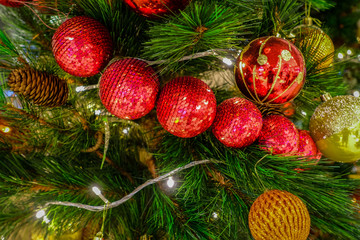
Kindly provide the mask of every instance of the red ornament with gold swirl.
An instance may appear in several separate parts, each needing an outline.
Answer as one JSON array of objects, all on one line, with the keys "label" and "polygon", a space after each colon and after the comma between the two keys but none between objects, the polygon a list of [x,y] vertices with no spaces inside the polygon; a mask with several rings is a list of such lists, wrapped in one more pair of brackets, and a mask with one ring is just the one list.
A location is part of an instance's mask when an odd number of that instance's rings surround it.
[{"label": "red ornament with gold swirl", "polygon": [[235,76],[237,85],[245,97],[257,103],[269,105],[283,104],[290,101],[296,97],[304,84],[306,72],[304,59],[302,53],[290,42],[284,39],[270,36],[271,37],[262,37],[254,40],[244,48],[237,60],[235,68]]}]

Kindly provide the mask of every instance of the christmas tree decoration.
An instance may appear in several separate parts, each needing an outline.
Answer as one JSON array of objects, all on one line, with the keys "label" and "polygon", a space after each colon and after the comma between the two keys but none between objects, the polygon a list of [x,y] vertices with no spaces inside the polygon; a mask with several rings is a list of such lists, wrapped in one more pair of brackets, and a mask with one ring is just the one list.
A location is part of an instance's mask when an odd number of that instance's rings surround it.
[{"label": "christmas tree decoration", "polygon": [[216,113],[216,117],[213,123],[212,127],[212,131],[216,138],[225,145],[229,147],[239,148],[247,146],[251,144],[256,140],[259,135],[260,131],[262,127],[262,117],[261,113],[257,107],[251,102],[242,98],[236,97],[223,101],[217,108]]},{"label": "christmas tree decoration", "polygon": [[216,111],[216,100],[214,94],[208,85],[199,79],[192,77],[180,77],[174,79],[165,85],[163,89],[161,90],[157,104],[157,116],[160,123],[165,130],[176,136],[184,138],[191,138],[203,132],[209,128],[215,119]]},{"label": "christmas tree decoration", "polygon": [[183,10],[188,4],[191,0],[124,0],[125,3],[136,12],[141,15],[146,16],[144,17],[154,18],[165,15],[175,12],[179,10]]},{"label": "christmas tree decoration", "polygon": [[159,81],[155,71],[147,63],[142,60],[133,58],[128,58],[116,61],[106,68],[101,78],[99,87],[100,93],[100,98],[103,104],[109,112],[122,119],[137,119],[142,117],[149,113],[154,108],[158,92],[159,92]]},{"label": "christmas tree decoration", "polygon": [[329,67],[332,62],[333,62],[334,46],[332,39],[322,30],[318,27],[312,24],[312,18],[305,18],[305,24],[299,26],[293,29],[291,34],[294,38],[293,39],[294,44],[300,49],[302,49],[304,54],[306,57],[307,61],[310,61],[316,64],[316,69],[320,69],[324,68]]},{"label": "christmas tree decoration", "polygon": [[251,233],[255,240],[271,240],[276,239],[299,240],[305,240],[308,238],[310,231],[310,225],[311,221],[309,213],[305,205],[300,198],[286,191],[275,190],[271,190],[264,193],[258,197],[250,208],[249,217],[249,226]]},{"label": "christmas tree decoration", "polygon": [[55,58],[60,67],[69,74],[80,77],[90,77],[100,72],[108,63],[112,54],[113,48],[111,37],[109,31],[98,21],[92,18],[84,16],[78,16],[67,20],[57,29],[52,39],[52,50]]},{"label": "christmas tree decoration", "polygon": [[288,102],[295,98],[301,89],[305,81],[305,77],[306,73],[304,60],[301,52],[291,43],[287,40],[275,37],[261,37],[250,42],[241,53],[237,60],[235,67],[235,76],[237,85],[240,91],[249,99],[258,103],[267,105],[272,104],[280,104]]},{"label": "christmas tree decoration", "polygon": [[271,115],[263,118],[263,126],[261,130],[258,138],[258,142],[261,148],[273,154],[281,154],[292,155],[297,153],[299,144],[299,135],[298,131],[295,126],[290,120],[285,117],[278,115]]},{"label": "christmas tree decoration", "polygon": [[311,138],[310,133],[309,131],[305,130],[298,130],[299,134],[299,140],[298,155],[301,156],[307,157],[307,159],[312,160],[313,160],[317,163],[319,159],[320,159],[322,155],[319,151],[313,139]]},{"label": "christmas tree decoration", "polygon": [[353,162],[360,159],[360,146],[359,142],[360,136],[360,99],[351,95],[339,96],[332,98],[327,95],[323,96],[324,102],[316,108],[316,109],[310,120],[309,127],[310,133],[318,148],[324,156],[334,161],[343,162]]},{"label": "christmas tree decoration", "polygon": [[21,2],[25,2],[29,0],[0,0],[0,4],[5,6],[12,7],[20,7],[24,5],[25,4]]},{"label": "christmas tree decoration", "polygon": [[68,96],[68,87],[65,81],[61,79],[56,76],[43,72],[32,69],[16,69],[11,72],[8,78],[8,85],[13,91],[22,95],[28,100],[33,102],[34,104],[43,106],[52,107],[60,106],[64,104],[67,100]]}]

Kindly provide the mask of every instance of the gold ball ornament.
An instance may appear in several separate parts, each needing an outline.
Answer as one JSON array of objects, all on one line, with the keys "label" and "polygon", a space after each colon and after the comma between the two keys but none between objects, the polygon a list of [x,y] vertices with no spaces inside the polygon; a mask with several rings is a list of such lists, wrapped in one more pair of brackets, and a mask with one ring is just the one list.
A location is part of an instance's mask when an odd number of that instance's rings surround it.
[{"label": "gold ball ornament", "polygon": [[350,95],[346,95],[344,96],[339,96],[332,98],[328,96],[324,96],[326,101],[316,108],[316,109],[310,120],[309,127],[310,133],[321,153],[326,157],[334,161],[341,162],[353,162],[360,159],[360,99]]},{"label": "gold ball ornament", "polygon": [[294,44],[301,50],[303,54],[305,59],[312,62],[316,65],[315,69],[320,69],[329,67],[332,63],[334,58],[334,52],[335,48],[332,40],[323,30],[316,26],[312,24],[311,18],[305,19],[305,24],[298,26],[292,30],[291,35],[293,39]]},{"label": "gold ball ornament", "polygon": [[311,222],[309,213],[304,203],[296,196],[286,191],[275,190],[271,190],[264,193],[257,198],[251,207],[249,214],[249,226],[251,233],[255,240],[272,240],[276,239],[287,240],[306,240],[310,232],[310,222]]}]

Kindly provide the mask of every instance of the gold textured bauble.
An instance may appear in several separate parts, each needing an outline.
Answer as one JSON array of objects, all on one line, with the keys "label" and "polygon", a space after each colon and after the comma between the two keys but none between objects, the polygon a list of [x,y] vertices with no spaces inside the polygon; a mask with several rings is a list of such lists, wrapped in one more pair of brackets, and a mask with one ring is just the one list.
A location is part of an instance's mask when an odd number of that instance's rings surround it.
[{"label": "gold textured bauble", "polygon": [[255,240],[273,240],[277,239],[286,240],[306,240],[310,232],[310,218],[309,213],[304,203],[296,196],[286,191],[275,190],[271,190],[264,193],[257,198],[251,207],[249,214],[249,226],[251,233]]},{"label": "gold textured bauble", "polygon": [[300,25],[292,30],[291,34],[294,36],[293,42],[303,53],[304,57],[307,61],[311,61],[317,66],[314,68],[319,69],[329,67],[333,61],[334,57],[334,45],[332,39],[325,33],[319,28],[313,25]]},{"label": "gold textured bauble", "polygon": [[318,148],[324,156],[334,161],[343,162],[353,162],[360,159],[360,99],[350,95],[343,96],[338,96],[326,101],[316,108],[316,109],[310,120],[309,127],[310,133]]}]

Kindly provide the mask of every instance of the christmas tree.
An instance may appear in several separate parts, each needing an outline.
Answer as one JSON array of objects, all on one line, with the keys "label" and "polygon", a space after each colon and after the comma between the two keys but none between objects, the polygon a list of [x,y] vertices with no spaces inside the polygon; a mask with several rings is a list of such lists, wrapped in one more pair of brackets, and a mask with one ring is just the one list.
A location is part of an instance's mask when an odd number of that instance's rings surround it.
[{"label": "christmas tree", "polygon": [[[349,61],[358,70],[356,43],[345,53],[338,45],[340,31],[335,46],[330,36],[334,30],[335,14],[345,3],[359,10],[359,4],[352,0],[337,4],[328,0],[172,0],[63,0],[59,1],[37,0],[0,0],[0,68],[1,72],[0,105],[0,239],[285,239],[294,240],[317,239],[360,239],[359,194],[360,182],[353,173],[360,155],[358,143],[360,136],[360,100],[350,84],[344,81]],[[332,13],[329,25],[320,21]],[[344,34],[348,46],[355,41]],[[354,23],[348,30],[357,31]]]}]

